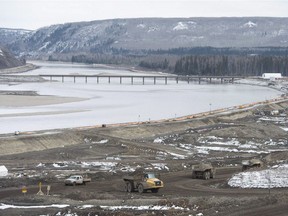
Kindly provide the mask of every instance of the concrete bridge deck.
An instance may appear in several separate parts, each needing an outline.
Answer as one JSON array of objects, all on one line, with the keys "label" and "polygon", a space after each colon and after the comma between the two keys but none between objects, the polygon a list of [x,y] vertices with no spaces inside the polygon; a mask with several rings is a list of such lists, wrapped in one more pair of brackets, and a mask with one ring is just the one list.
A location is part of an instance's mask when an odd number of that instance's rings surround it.
[{"label": "concrete bridge deck", "polygon": [[39,76],[46,78],[48,77],[51,81],[55,78],[61,79],[61,82],[65,82],[65,79],[69,78],[71,79],[72,78],[74,83],[76,83],[77,79],[81,78],[85,80],[85,83],[88,83],[88,78],[89,80],[94,79],[98,83],[100,83],[100,79],[103,80],[107,80],[108,83],[111,83],[112,80],[118,79],[120,84],[122,84],[124,79],[129,80],[132,85],[136,83],[135,80],[141,80],[141,83],[144,85],[149,79],[151,84],[151,79],[153,83],[154,84],[159,84],[159,80],[163,82],[164,80],[164,84],[168,84],[168,81],[172,81],[178,84],[180,82],[178,81],[186,82],[189,84],[191,82],[198,82],[199,84],[202,82],[210,83],[214,82],[218,82],[222,83],[226,82],[233,83],[235,79],[242,79],[246,77],[242,76],[187,76],[165,75],[70,75],[50,74],[40,74]]}]

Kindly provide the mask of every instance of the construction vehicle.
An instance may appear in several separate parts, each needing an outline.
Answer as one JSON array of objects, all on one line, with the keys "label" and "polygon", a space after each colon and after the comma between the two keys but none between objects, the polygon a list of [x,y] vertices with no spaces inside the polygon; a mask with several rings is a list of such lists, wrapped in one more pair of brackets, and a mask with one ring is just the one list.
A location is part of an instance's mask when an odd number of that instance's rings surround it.
[{"label": "construction vehicle", "polygon": [[66,186],[69,185],[74,185],[72,186],[79,185],[84,185],[88,182],[91,182],[91,178],[88,178],[86,175],[85,177],[81,175],[73,175],[68,178],[66,179],[65,180],[64,182]]},{"label": "construction vehicle", "polygon": [[143,169],[139,169],[135,171],[135,172],[128,176],[124,176],[123,179],[125,183],[125,191],[126,191],[130,193],[135,191],[139,191],[137,192],[142,193],[150,190],[152,193],[156,193],[160,190],[159,189],[164,187],[164,185],[162,181],[157,178],[154,172],[148,172]]},{"label": "construction vehicle", "polygon": [[215,178],[216,170],[211,164],[212,163],[200,163],[200,164],[192,166],[192,177],[193,179],[200,178],[206,180],[210,179],[211,178]]},{"label": "construction vehicle", "polygon": [[248,160],[243,160],[242,163],[242,171],[244,171],[248,169],[255,168],[259,168],[263,166],[263,162],[261,160],[257,159],[252,159]]}]

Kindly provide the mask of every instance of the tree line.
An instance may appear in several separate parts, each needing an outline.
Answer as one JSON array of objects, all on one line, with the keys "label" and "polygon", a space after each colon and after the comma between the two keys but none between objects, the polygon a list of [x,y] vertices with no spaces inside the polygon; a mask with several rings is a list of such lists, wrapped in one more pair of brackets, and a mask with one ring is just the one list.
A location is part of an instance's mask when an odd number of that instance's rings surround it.
[{"label": "tree line", "polygon": [[103,50],[99,50],[96,52],[69,53],[55,54],[50,55],[48,60],[53,61],[57,60],[93,64],[112,64],[139,67],[149,70],[163,71],[180,75],[232,75],[255,76],[260,76],[264,73],[280,73],[284,76],[287,76],[288,66],[288,48],[282,47],[239,48],[228,48],[197,47],[193,48],[177,48],[169,50],[159,50],[155,51],[149,50],[131,50],[111,48],[110,52]]},{"label": "tree line", "polygon": [[228,75],[233,76],[231,75],[239,76],[237,75],[246,76],[260,76],[264,73],[280,73],[284,76],[288,76],[288,56],[268,56],[250,55],[246,56],[226,55],[212,55],[214,56],[206,55],[192,55],[190,56],[181,57],[176,63],[175,66],[174,73],[180,75],[214,75],[212,76]]}]

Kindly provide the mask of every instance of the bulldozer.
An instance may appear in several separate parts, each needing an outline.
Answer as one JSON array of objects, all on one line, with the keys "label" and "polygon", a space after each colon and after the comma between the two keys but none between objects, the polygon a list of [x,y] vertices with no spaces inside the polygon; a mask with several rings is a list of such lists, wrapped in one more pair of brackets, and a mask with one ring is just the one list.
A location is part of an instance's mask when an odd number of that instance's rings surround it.
[{"label": "bulldozer", "polygon": [[212,165],[211,163],[200,163],[200,164],[192,166],[192,178],[194,179],[198,178],[202,179],[207,180],[211,178],[215,178],[216,170]]},{"label": "bulldozer", "polygon": [[255,168],[259,168],[263,166],[263,162],[261,160],[257,159],[252,159],[248,160],[243,160],[242,163],[242,171],[244,171],[248,169]]},{"label": "bulldozer", "polygon": [[154,172],[148,172],[143,169],[138,169],[130,175],[122,177],[125,183],[125,191],[129,192],[130,193],[136,191],[138,191],[140,193],[146,192],[150,190],[152,193],[156,193],[160,190],[159,189],[164,187],[163,181],[159,180],[156,176]]}]

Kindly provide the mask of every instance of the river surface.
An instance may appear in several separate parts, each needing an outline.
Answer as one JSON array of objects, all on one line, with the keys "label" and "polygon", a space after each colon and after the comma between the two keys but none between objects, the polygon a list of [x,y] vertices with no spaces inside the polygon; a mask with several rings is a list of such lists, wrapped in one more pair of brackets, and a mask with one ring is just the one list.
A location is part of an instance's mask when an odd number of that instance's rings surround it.
[{"label": "river surface", "polygon": [[[33,96],[28,99],[31,103],[23,103],[23,106],[3,105],[0,104],[0,133],[13,133],[16,131],[28,131],[87,126],[116,123],[133,122],[166,119],[189,115],[222,108],[226,108],[249,103],[267,100],[280,96],[281,92],[266,87],[235,84],[207,84],[195,82],[194,83],[180,82],[176,84],[175,80],[169,80],[166,86],[164,80],[159,80],[155,86],[152,79],[145,81],[145,85],[142,84],[142,79],[136,80],[132,86],[129,78],[120,84],[119,79],[113,78],[109,84],[107,78],[100,80],[98,84],[95,78],[90,78],[86,84],[84,79],[77,78],[75,84],[73,78],[67,79],[63,82],[59,78],[50,82],[27,82],[13,85],[9,84],[0,84],[0,91],[36,91],[39,95],[46,96],[57,96],[58,100],[44,105],[33,103]],[[149,72],[145,72],[122,69],[116,70],[108,67],[93,65],[62,63],[40,62],[32,62],[41,68],[25,73],[25,75],[51,74],[80,75],[149,75]],[[75,98],[75,100],[61,100],[62,97]]]}]

